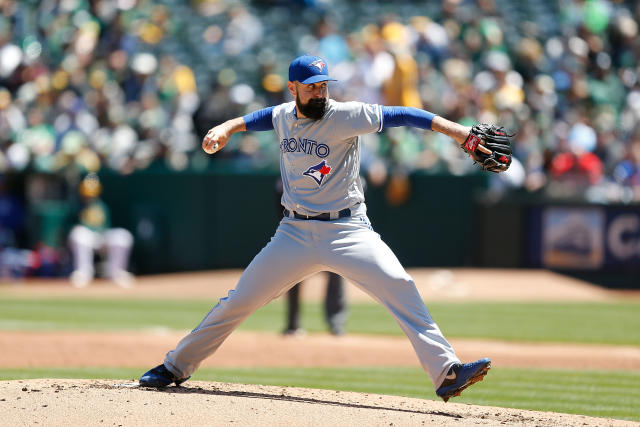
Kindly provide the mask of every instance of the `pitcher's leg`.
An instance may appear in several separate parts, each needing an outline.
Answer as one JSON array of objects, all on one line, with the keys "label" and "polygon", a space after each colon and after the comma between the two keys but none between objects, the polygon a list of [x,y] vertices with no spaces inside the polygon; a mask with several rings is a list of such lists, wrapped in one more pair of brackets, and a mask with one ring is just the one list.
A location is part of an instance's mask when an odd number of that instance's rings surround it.
[{"label": "pitcher's leg", "polygon": [[296,283],[317,271],[319,266],[311,262],[312,258],[304,245],[279,230],[270,243],[256,256],[243,273],[235,289],[229,291],[228,296],[220,299],[219,303],[210,311],[196,328],[179,342],[175,349],[166,354],[165,366],[179,378],[188,377],[195,371],[203,360],[215,352],[222,343],[241,322],[257,309],[266,304]]},{"label": "pitcher's leg", "polygon": [[376,233],[363,227],[348,232],[342,231],[340,239],[333,242],[331,249],[331,258],[327,263],[337,272],[358,285],[389,310],[411,342],[423,368],[429,375],[436,388],[442,383],[450,367],[459,361],[453,349],[433,320],[416,288],[413,280],[404,269],[394,254]]}]

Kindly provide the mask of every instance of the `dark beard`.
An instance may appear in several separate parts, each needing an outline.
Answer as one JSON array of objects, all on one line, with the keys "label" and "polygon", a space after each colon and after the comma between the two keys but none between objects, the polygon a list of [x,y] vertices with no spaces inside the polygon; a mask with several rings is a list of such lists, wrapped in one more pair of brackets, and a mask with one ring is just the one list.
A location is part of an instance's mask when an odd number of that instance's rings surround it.
[{"label": "dark beard", "polygon": [[300,101],[299,96],[296,96],[296,104],[299,111],[306,117],[310,119],[317,120],[321,119],[324,115],[326,111],[327,103],[326,98],[313,98],[309,100],[307,104],[302,104]]}]

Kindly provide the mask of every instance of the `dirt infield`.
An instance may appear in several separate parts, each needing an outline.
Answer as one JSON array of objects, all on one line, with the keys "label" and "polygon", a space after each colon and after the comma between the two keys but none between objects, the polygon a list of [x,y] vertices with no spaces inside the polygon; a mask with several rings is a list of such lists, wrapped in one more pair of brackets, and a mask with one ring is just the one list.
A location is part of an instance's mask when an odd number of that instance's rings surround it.
[{"label": "dirt infield", "polygon": [[151,425],[174,426],[227,426],[231,425],[272,426],[419,426],[481,425],[488,426],[519,425],[542,426],[634,426],[638,423],[583,416],[431,401],[420,399],[357,393],[270,386],[229,384],[212,382],[189,382],[187,387],[172,387],[164,391],[140,388],[134,383],[109,381],[69,380],[40,380],[0,381],[0,410],[3,414],[2,424],[13,426],[39,425],[56,426],[100,425],[111,426],[147,426]]},{"label": "dirt infield", "polygon": [[[216,354],[203,362],[203,367],[243,367],[384,366],[419,366],[417,357],[406,337],[382,337],[351,334],[337,338],[327,334],[312,334],[301,337],[284,337],[278,334],[237,331],[230,336]],[[10,348],[14,350],[0,354],[0,367],[16,368],[73,366],[78,367],[142,367],[157,365],[186,333],[168,332],[26,332],[0,331],[0,348]],[[571,344],[513,343],[485,340],[450,339],[461,360],[473,360],[487,355],[491,356],[494,366],[578,369],[627,370],[640,370],[640,348],[628,346],[615,346]]]},{"label": "dirt infield", "polygon": [[[24,425],[28,424],[65,425],[103,424],[108,425],[234,425],[429,425],[492,425],[515,424],[539,425],[633,425],[625,422],[577,416],[455,404],[404,398],[329,391],[227,384],[188,382],[188,386],[161,392],[139,389],[131,385],[105,381],[44,380],[0,381],[0,411],[4,413],[1,425]],[[349,335],[337,338],[324,334],[312,334],[301,338],[283,337],[277,334],[239,331],[232,335],[215,355],[204,362],[203,366],[228,367],[302,366],[420,366],[406,338]],[[11,368],[47,367],[149,367],[157,364],[185,333],[156,330],[131,332],[28,332],[0,331],[0,348],[13,350],[0,353],[0,367]],[[457,270],[415,269],[410,271],[426,301],[607,301],[621,298],[639,298],[639,292],[613,292],[545,271]],[[81,298],[207,298],[214,302],[236,284],[240,270],[141,277],[133,289],[121,289],[101,280],[84,289],[75,289],[65,281],[43,281],[18,284],[0,284],[0,296]],[[455,340],[451,341],[462,360],[470,360],[490,354],[495,366],[556,367],[579,369],[640,369],[640,348],[623,346],[511,343],[483,340]],[[325,279],[320,275],[307,280],[301,294],[305,300],[321,300]],[[349,301],[371,301],[370,297],[353,286],[347,286]]]},{"label": "dirt infield", "polygon": [[[408,269],[425,301],[606,301],[622,297],[640,299],[640,291],[614,291],[601,288],[579,280],[544,270],[466,269],[445,269],[416,268]],[[121,289],[104,280],[97,280],[88,288],[74,289],[67,280],[34,280],[18,283],[0,283],[0,296],[40,297],[59,296],[67,298],[75,296],[84,298],[91,297],[162,299],[173,298],[191,299],[196,298],[209,299],[213,302],[234,288],[241,274],[241,270],[218,270],[214,272],[181,273],[139,277],[133,289]],[[304,300],[317,301],[322,300],[326,282],[324,272],[305,280],[301,293]],[[373,301],[366,293],[349,283],[346,288],[349,301]]]},{"label": "dirt infield", "polygon": [[[301,338],[283,337],[277,334],[238,331],[232,334],[216,355],[206,360],[204,366],[240,367],[279,366],[417,366],[417,359],[407,339],[403,337],[386,337],[349,335],[338,338],[323,334],[312,334]],[[0,367],[73,366],[108,367],[127,366],[136,367],[154,365],[186,332],[156,330],[140,332],[28,332],[0,331],[0,348],[13,348],[13,353],[0,353]],[[411,269],[411,273],[423,297],[428,301],[506,300],[511,301],[606,301],[619,298],[622,294],[546,271],[453,269]],[[640,370],[640,348],[625,346],[608,346],[576,344],[514,343],[485,340],[452,339],[452,343],[462,360],[472,360],[490,353],[495,366],[618,370],[623,369]],[[237,269],[224,271],[189,273],[140,277],[134,289],[122,289],[104,281],[98,281],[88,288],[76,289],[63,280],[0,285],[0,296],[40,297],[139,298],[209,298],[212,304],[234,286],[241,272]],[[304,300],[321,300],[325,283],[323,275],[319,274],[307,280],[301,290]],[[347,285],[349,301],[372,301],[368,295],[352,285]],[[639,293],[627,292],[624,298],[638,298]]]}]

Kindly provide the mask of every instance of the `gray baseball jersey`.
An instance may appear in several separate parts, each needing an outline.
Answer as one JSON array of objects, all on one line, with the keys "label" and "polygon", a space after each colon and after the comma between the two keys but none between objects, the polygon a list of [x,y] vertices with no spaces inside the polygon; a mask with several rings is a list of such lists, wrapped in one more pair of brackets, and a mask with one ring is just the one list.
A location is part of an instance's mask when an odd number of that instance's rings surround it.
[{"label": "gray baseball jersey", "polygon": [[272,114],[274,128],[279,137],[281,154],[280,158],[283,187],[282,205],[289,210],[311,216],[326,212],[335,212],[352,207],[365,200],[359,176],[360,148],[360,135],[382,130],[382,112],[380,106],[358,102],[340,102],[329,100],[326,113],[322,119],[316,120],[295,117],[295,102],[284,103],[274,108]]}]

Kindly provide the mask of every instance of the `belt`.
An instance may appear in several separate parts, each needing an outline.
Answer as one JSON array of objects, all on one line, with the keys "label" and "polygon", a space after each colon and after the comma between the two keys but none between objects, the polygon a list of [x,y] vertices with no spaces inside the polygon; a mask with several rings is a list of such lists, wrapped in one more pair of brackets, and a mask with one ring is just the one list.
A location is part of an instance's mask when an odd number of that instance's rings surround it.
[{"label": "belt", "polygon": [[297,219],[310,220],[316,220],[325,221],[334,220],[351,216],[351,211],[348,207],[338,212],[326,213],[322,213],[318,215],[314,216],[304,215],[306,214],[300,214],[294,211],[292,212],[286,209],[285,208],[283,212],[285,217],[291,217],[291,213],[293,213],[293,217]]}]

